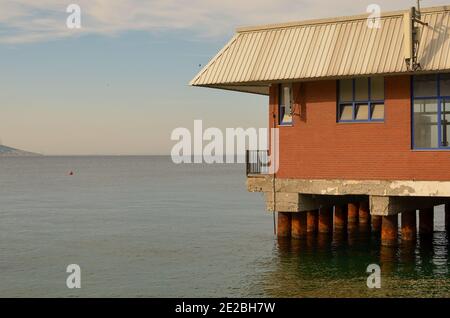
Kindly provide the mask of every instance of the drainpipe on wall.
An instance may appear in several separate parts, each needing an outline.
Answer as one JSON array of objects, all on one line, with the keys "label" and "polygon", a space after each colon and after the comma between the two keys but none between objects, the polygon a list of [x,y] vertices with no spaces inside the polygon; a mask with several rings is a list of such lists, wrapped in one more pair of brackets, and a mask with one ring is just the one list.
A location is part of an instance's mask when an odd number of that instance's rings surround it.
[{"label": "drainpipe on wall", "polygon": [[[276,182],[275,184],[276,176],[276,169],[274,169],[272,184],[273,196],[273,219],[274,231],[274,235],[277,235],[276,226]],[[272,146],[272,155],[273,160],[272,164],[275,168],[276,166],[276,161],[275,163],[276,154],[275,156],[277,142],[273,141]],[[273,110],[273,129],[276,129],[276,116],[275,107]]]}]

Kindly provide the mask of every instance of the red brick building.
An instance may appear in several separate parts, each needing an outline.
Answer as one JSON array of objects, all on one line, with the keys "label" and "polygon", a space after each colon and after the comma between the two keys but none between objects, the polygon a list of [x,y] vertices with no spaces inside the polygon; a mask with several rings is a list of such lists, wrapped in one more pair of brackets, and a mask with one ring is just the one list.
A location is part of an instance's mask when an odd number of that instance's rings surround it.
[{"label": "red brick building", "polygon": [[[190,85],[269,95],[269,110],[268,117],[269,127],[279,128],[279,144],[277,148],[279,169],[275,174],[261,174],[262,169],[248,169],[248,187],[250,191],[265,192],[268,211],[279,212],[279,235],[299,237],[308,230],[305,219],[308,215],[312,219],[310,231],[332,231],[330,217],[334,211],[335,228],[352,221],[372,222],[375,231],[379,220],[383,216],[383,241],[388,245],[396,241],[397,214],[402,213],[403,239],[415,238],[415,211],[419,209],[421,233],[432,232],[433,206],[448,203],[450,191],[450,7],[437,7],[418,11],[414,9],[383,14],[379,19],[368,19],[367,15],[246,28],[242,28],[224,48],[192,81]],[[313,224],[322,224],[321,228],[315,229]]]},{"label": "red brick building", "polygon": [[[368,122],[364,121],[340,122],[337,118],[337,101],[339,80],[316,81],[293,84],[293,106],[295,110],[291,125],[277,125],[280,129],[280,165],[278,178],[317,179],[385,180],[399,180],[450,181],[450,153],[441,149],[414,149],[413,140],[413,117],[411,83],[412,75],[384,76],[385,89],[384,94],[384,112],[383,121]],[[278,105],[279,91],[277,85],[270,88],[270,113],[276,113],[278,118],[279,109]],[[269,114],[269,125],[273,127],[271,114]],[[367,117],[367,110],[363,115]]]}]

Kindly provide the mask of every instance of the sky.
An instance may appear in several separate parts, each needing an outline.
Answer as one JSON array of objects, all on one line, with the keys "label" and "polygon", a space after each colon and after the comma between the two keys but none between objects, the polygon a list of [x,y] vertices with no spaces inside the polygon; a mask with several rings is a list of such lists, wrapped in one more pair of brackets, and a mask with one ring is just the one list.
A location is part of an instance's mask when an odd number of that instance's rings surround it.
[{"label": "sky", "polygon": [[[171,131],[178,127],[193,128],[194,119],[202,119],[204,127],[217,127],[223,129],[227,127],[266,127],[268,97],[211,89],[190,87],[188,83],[229,40],[237,27],[366,13],[368,5],[374,3],[381,6],[382,11],[405,9],[415,4],[416,0],[245,0],[69,0],[0,0],[0,140],[5,145],[48,155],[167,155],[176,142],[170,140]],[[66,27],[67,7],[76,3],[81,9],[81,29],[70,29]],[[450,4],[449,0],[423,0],[422,7]]]}]

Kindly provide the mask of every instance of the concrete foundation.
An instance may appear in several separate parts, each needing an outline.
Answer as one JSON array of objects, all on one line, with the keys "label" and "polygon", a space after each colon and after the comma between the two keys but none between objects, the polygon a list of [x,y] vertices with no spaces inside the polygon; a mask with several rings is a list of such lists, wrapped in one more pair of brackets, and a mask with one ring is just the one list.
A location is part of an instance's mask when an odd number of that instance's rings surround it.
[{"label": "concrete foundation", "polygon": [[434,209],[432,208],[429,208],[425,209],[420,209],[419,212],[419,231],[420,235],[432,235],[432,234],[434,230]]},{"label": "concrete foundation", "polygon": [[414,241],[416,240],[417,232],[416,215],[416,211],[414,210],[412,211],[406,211],[401,214],[401,225],[402,241]]},{"label": "concrete foundation", "polygon": [[307,232],[310,233],[316,233],[318,232],[319,216],[319,211],[317,210],[313,210],[315,211],[308,211],[307,214]]},{"label": "concrete foundation", "polygon": [[333,208],[331,207],[321,207],[319,211],[319,233],[331,233],[333,229]]},{"label": "concrete foundation", "polygon": [[392,215],[390,216],[383,216],[382,219],[381,241],[381,242],[383,246],[393,246],[397,245],[398,239],[398,216],[396,215]]},{"label": "concrete foundation", "polygon": [[[412,197],[419,197],[450,198],[450,181],[424,181],[402,180],[391,181],[387,180],[359,180],[303,179],[298,179],[276,178],[275,183],[275,191],[279,193],[295,193],[319,195],[345,196],[350,195],[373,196]],[[272,192],[273,188],[272,175],[249,175],[247,179],[247,187],[250,192]]]},{"label": "concrete foundation", "polygon": [[301,239],[306,237],[307,231],[307,217],[306,213],[301,212],[299,213],[294,213],[292,214],[291,225],[291,234],[292,238],[297,239]]},{"label": "concrete foundation", "polygon": [[360,205],[361,201],[369,201],[369,208],[364,202],[362,211],[370,210],[370,214],[381,216],[393,215],[415,209],[425,209],[430,207],[448,203],[450,199],[450,182],[420,181],[350,180],[317,180],[275,179],[275,196],[273,192],[274,186],[272,177],[263,175],[255,176],[250,175],[247,179],[247,187],[250,192],[264,192],[267,209],[272,212],[278,211],[291,212],[303,212],[316,210],[323,206],[338,206],[351,203],[349,221],[351,225],[358,216],[354,215],[354,205]]},{"label": "concrete foundation", "polygon": [[291,221],[292,213],[286,212],[279,212],[278,215],[277,236],[281,238],[286,238],[291,236]]}]

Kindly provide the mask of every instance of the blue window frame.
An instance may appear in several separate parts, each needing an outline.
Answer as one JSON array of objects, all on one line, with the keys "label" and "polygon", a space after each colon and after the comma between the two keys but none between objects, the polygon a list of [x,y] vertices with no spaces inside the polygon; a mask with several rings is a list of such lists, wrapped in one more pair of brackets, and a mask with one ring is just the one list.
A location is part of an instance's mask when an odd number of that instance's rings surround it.
[{"label": "blue window frame", "polygon": [[430,75],[420,75],[412,77],[412,145],[413,149],[426,150],[433,150],[437,149],[446,150],[450,150],[450,74],[432,74]]},{"label": "blue window frame", "polygon": [[351,122],[384,122],[385,115],[384,92],[384,77],[378,76],[380,77],[361,78],[357,78],[338,81],[338,96],[337,121],[342,123]]},{"label": "blue window frame", "polygon": [[280,84],[278,90],[279,94],[279,125],[283,125],[288,126],[292,125],[293,121],[292,119],[293,107],[293,99],[292,84]]}]

